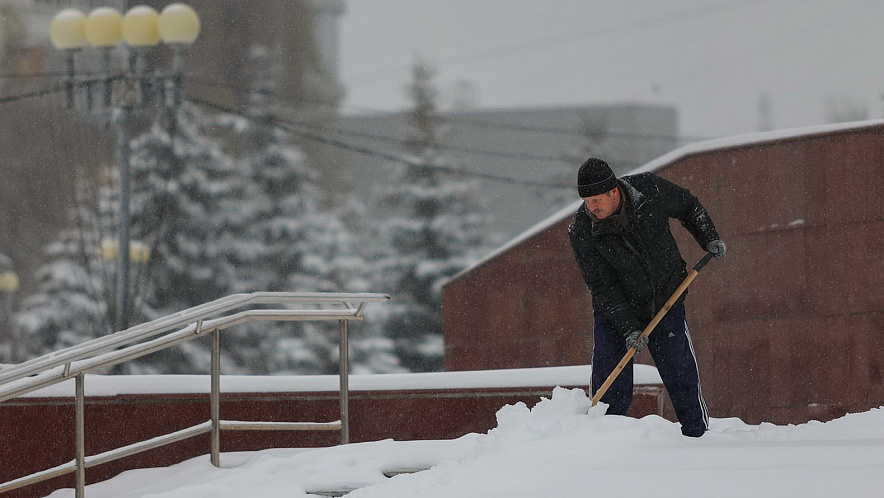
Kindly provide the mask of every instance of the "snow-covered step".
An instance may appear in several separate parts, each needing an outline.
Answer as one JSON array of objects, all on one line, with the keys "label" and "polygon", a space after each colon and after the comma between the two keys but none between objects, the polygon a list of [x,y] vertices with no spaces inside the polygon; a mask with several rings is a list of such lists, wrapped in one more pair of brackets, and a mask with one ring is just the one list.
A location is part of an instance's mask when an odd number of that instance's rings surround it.
[{"label": "snow-covered step", "polygon": [[403,467],[401,468],[396,468],[385,470],[383,471],[383,475],[390,478],[403,474],[411,474],[423,471],[429,469],[429,467]]},{"label": "snow-covered step", "polygon": [[[307,490],[307,494],[312,496],[313,495],[324,497],[342,497],[359,488],[360,487],[351,487],[343,488],[337,489],[315,490]],[[404,474],[412,474],[426,470],[430,467],[398,467],[385,470],[382,472],[385,477],[390,478]]]},{"label": "snow-covered step", "polygon": [[332,498],[342,497],[359,488],[353,488],[349,489],[333,490],[315,491],[307,490],[307,495],[313,497],[311,496],[326,497],[334,497]]}]

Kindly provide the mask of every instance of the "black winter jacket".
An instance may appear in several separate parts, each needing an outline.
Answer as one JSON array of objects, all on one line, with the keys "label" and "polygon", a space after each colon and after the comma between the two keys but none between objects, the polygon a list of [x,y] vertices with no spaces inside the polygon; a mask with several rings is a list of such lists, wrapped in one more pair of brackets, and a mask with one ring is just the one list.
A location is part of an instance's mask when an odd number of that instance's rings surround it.
[{"label": "black winter jacket", "polygon": [[704,250],[710,241],[719,239],[712,220],[697,198],[687,190],[651,173],[644,173],[620,178],[621,204],[628,201],[627,211],[630,221],[627,228],[606,219],[593,222],[583,203],[576,212],[569,228],[570,242],[585,281],[591,292],[594,311],[601,311],[620,333],[625,334],[632,330],[642,329],[644,324],[650,321],[687,275],[686,266],[670,230],[669,218],[677,218]]}]

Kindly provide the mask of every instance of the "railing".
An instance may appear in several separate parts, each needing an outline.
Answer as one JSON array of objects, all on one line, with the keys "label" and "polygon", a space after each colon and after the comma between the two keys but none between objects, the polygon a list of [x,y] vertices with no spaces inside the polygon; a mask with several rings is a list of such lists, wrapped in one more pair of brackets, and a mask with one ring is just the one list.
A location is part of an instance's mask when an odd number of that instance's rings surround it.
[{"label": "railing", "polygon": [[[112,334],[95,339],[0,370],[0,402],[73,378],[75,382],[76,458],[65,464],[0,484],[1,493],[71,473],[76,473],[76,498],[84,498],[85,469],[202,434],[210,433],[211,463],[220,467],[220,434],[222,430],[340,430],[342,444],[349,443],[349,390],[348,337],[350,320],[363,320],[363,312],[367,303],[388,301],[390,297],[384,294],[259,292],[230,296]],[[255,320],[270,321],[339,321],[340,343],[340,419],[332,422],[281,422],[225,421],[220,419],[220,331],[242,323]],[[211,367],[210,420],[172,433],[91,456],[85,456],[85,373],[126,362],[204,336],[211,336]],[[303,305],[338,306],[330,309],[250,309],[223,316],[227,312],[255,305],[273,305],[288,306]]]}]

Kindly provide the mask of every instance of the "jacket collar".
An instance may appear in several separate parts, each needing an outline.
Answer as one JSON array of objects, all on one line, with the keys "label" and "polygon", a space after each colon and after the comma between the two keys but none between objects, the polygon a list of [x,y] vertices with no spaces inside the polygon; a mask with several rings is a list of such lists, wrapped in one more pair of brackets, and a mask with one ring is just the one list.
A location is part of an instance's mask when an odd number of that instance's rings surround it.
[{"label": "jacket collar", "polygon": [[[621,203],[625,202],[630,204],[633,220],[638,216],[639,210],[644,204],[647,198],[630,184],[626,179],[618,179],[618,185],[621,190]],[[584,212],[590,220],[593,234],[596,235],[610,233],[622,233],[622,230],[618,224],[614,223],[607,223],[603,220],[596,221],[584,204],[583,206]],[[623,206],[624,209],[628,206]]]}]

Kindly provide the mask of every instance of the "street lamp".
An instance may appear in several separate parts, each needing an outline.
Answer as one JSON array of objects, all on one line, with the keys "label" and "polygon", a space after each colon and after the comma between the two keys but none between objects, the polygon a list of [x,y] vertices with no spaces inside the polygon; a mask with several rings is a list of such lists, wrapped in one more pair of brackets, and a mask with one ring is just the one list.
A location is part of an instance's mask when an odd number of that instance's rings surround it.
[{"label": "street lamp", "polygon": [[159,14],[151,7],[142,5],[131,8],[125,15],[122,22],[122,32],[123,40],[130,49],[129,70],[134,73],[137,90],[136,97],[138,105],[143,105],[145,101],[144,68],[146,51],[158,45],[160,40],[158,25]]},{"label": "street lamp", "polygon": [[[121,79],[115,115],[119,125],[118,154],[120,166],[120,220],[118,250],[119,257],[117,276],[117,327],[121,330],[128,328],[129,312],[129,285],[130,261],[133,257],[130,247],[129,221],[130,217],[129,187],[130,151],[129,143],[131,115],[135,107],[145,103],[146,86],[144,82],[144,57],[146,52],[159,44],[161,40],[173,49],[172,82],[174,94],[173,105],[180,103],[180,87],[182,68],[181,48],[195,42],[200,30],[199,17],[191,7],[181,3],[175,3],[166,7],[161,14],[149,6],[141,5],[130,8],[124,16],[117,10],[107,7],[96,8],[87,17],[75,9],[65,9],[56,15],[50,26],[50,37],[54,46],[68,53],[68,106],[73,108],[74,54],[88,44],[102,52],[102,71],[105,78],[104,103],[108,108],[112,104],[113,80],[110,75],[111,49],[123,45],[128,53],[127,74]],[[138,249],[136,259],[149,257],[149,253]],[[157,75],[159,81],[169,77]]]},{"label": "street lamp", "polygon": [[[130,245],[129,257],[132,262],[143,264],[149,261],[151,253],[150,247],[145,243],[138,241],[132,241]],[[118,242],[111,239],[104,239],[99,246],[99,254],[103,260],[110,261],[115,261],[119,256],[120,252]],[[1,279],[3,274],[0,274]],[[1,292],[3,287],[0,287]]]},{"label": "street lamp", "polygon": [[71,8],[63,10],[57,14],[50,24],[50,38],[54,46],[65,51],[67,72],[66,81],[66,104],[68,108],[72,108],[74,104],[74,92],[75,54],[87,44],[85,29],[86,16],[79,10]]},{"label": "street lamp", "polygon": [[183,49],[191,45],[197,38],[201,29],[199,17],[191,7],[182,3],[173,3],[164,8],[158,19],[158,25],[160,36],[163,42],[170,46],[172,50],[173,100],[175,107],[180,103],[180,92],[183,67]]},{"label": "street lamp", "polygon": [[85,27],[86,17],[82,12],[77,9],[72,8],[63,10],[57,14],[50,24],[50,37],[53,44],[56,48],[67,50],[83,48],[87,42],[85,35]]},{"label": "street lamp", "polygon": [[123,39],[130,47],[137,48],[146,48],[156,46],[160,40],[158,24],[159,16],[156,10],[149,6],[142,5],[131,8],[125,15],[122,21],[122,35]]},{"label": "street lamp", "polygon": [[198,36],[200,31],[200,22],[199,17],[195,11],[188,5],[181,3],[173,3],[164,8],[159,17],[158,24],[161,39],[165,43],[180,46],[186,46],[192,44]]},{"label": "street lamp", "polygon": [[11,293],[17,291],[19,287],[19,280],[18,276],[15,272],[11,271],[0,273],[0,292]]},{"label": "street lamp", "polygon": [[122,14],[114,8],[108,7],[100,7],[90,12],[85,23],[85,31],[84,35],[91,46],[97,48],[111,49],[119,45],[122,40]]},{"label": "street lamp", "polygon": [[[110,74],[111,50],[122,42],[122,14],[115,9],[108,7],[101,7],[90,12],[86,19],[84,29],[84,35],[91,46],[99,50],[101,54],[101,73],[106,77]],[[103,95],[105,107],[110,107],[112,103],[112,83],[111,79],[105,79]]]}]

